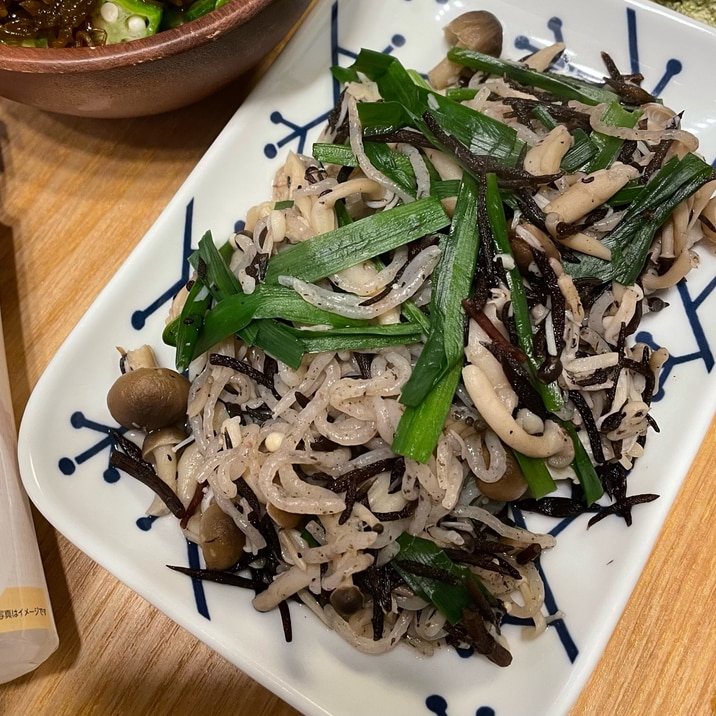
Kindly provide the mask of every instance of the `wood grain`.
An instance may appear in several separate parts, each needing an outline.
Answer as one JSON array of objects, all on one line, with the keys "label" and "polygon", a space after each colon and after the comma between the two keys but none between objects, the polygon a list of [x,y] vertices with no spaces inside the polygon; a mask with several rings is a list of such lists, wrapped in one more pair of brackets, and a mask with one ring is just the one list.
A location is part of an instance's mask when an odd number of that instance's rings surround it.
[{"label": "wood grain", "polygon": [[[199,106],[152,118],[115,121],[86,120],[55,116],[0,100],[0,300],[18,424],[29,393],[60,344],[149,227],[227,121],[263,68]],[[261,687],[155,609],[86,557],[37,515],[36,524],[61,640],[60,650],[34,672],[0,688],[0,715],[73,716],[116,714],[295,716],[298,712]],[[616,716],[708,716],[716,713],[716,620],[712,614],[716,596],[716,452],[715,423],[687,479],[641,579],[589,683],[572,710],[571,716],[611,715]]]}]

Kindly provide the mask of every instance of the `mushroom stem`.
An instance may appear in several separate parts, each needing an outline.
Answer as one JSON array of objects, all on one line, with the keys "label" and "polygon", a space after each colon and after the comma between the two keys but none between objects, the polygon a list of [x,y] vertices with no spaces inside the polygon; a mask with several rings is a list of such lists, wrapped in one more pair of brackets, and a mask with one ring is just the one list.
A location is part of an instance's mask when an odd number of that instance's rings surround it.
[{"label": "mushroom stem", "polygon": [[497,395],[487,374],[477,365],[468,365],[463,370],[463,378],[466,388],[478,411],[503,442],[524,455],[537,458],[566,457],[573,454],[574,449],[570,436],[552,420],[546,420],[544,433],[540,436],[528,434],[515,420]]},{"label": "mushroom stem", "polygon": [[[174,453],[172,448],[167,446],[157,450],[154,454],[154,463],[157,476],[169,487],[176,493],[177,489],[177,482],[176,478],[177,472],[177,457]],[[156,495],[146,513],[148,516],[162,516],[169,513],[165,503]]]},{"label": "mushroom stem", "polygon": [[155,368],[159,367],[156,357],[153,350],[150,346],[145,344],[135,349],[127,350],[117,347],[121,354],[124,368],[128,371],[135,370],[139,368]]},{"label": "mushroom stem", "polygon": [[566,223],[573,223],[603,204],[629,181],[638,175],[638,169],[630,165],[615,162],[611,167],[597,170],[572,185],[562,194],[547,205],[544,209],[545,214],[556,214],[558,221]]}]

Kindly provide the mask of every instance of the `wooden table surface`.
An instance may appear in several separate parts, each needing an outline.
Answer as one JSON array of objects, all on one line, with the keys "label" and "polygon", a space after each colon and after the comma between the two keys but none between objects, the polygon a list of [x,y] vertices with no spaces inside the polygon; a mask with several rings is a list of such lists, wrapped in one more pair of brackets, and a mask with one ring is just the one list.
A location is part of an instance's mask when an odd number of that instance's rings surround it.
[{"label": "wooden table surface", "polygon": [[[61,117],[0,99],[0,301],[18,425],[30,393],[55,351],[156,218],[245,96],[253,75],[199,105],[158,117],[109,121]],[[164,616],[64,539],[38,514],[36,526],[60,638],[59,650],[34,672],[0,687],[1,716],[167,715],[203,715],[291,716],[298,713]],[[716,714],[716,532],[716,423],[686,480],[655,549],[602,658],[570,716],[687,716]]]}]

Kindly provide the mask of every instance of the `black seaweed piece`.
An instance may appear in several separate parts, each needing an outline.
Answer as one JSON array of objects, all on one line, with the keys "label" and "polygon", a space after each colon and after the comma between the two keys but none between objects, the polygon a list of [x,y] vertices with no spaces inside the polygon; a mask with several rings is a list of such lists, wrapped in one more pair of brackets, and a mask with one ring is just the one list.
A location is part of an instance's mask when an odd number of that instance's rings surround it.
[{"label": "black seaweed piece", "polygon": [[510,577],[516,580],[520,580],[522,576],[518,570],[514,567],[499,554],[475,554],[464,560],[464,562],[501,575]]},{"label": "black seaweed piece", "polygon": [[[536,361],[540,361],[541,365],[537,372],[538,379],[545,381],[539,376],[542,365],[548,356],[548,351],[546,341],[546,329],[545,322],[543,321],[537,324],[536,329],[533,334],[533,354]],[[543,304],[543,301],[537,302]]]},{"label": "black seaweed piece", "polygon": [[398,456],[395,460],[391,469],[388,493],[391,494],[398,492],[402,489],[402,482],[406,467],[404,456]]},{"label": "black seaweed piece", "polygon": [[204,493],[204,484],[197,483],[191,499],[185,510],[185,514],[180,520],[180,525],[181,529],[185,529],[190,518],[195,514],[201,503]]},{"label": "black seaweed piece", "polygon": [[535,543],[529,545],[515,555],[515,560],[518,564],[523,565],[538,560],[541,555],[542,549],[540,545]]},{"label": "black seaweed piece", "polygon": [[[590,117],[587,113],[580,111],[560,102],[552,102],[541,99],[535,99],[519,97],[507,97],[502,99],[503,104],[511,106],[519,116],[528,116],[530,121],[535,118],[534,111],[537,107],[543,108],[556,122],[565,126],[571,132],[578,128],[588,133],[592,132]],[[528,125],[528,121],[522,123]]]},{"label": "black seaweed piece", "polygon": [[558,279],[550,263],[549,257],[542,251],[533,247],[532,251],[535,262],[545,280],[551,299],[551,313],[554,337],[554,341],[557,348],[557,355],[560,355],[565,345],[564,333],[565,325],[565,315],[566,305],[564,296],[561,291],[558,284]]},{"label": "black seaweed piece", "polygon": [[[648,358],[644,361],[636,361],[632,359],[625,358],[622,363],[622,368],[638,373],[644,377],[645,381],[645,385],[642,394],[642,399],[645,404],[650,405],[656,388],[656,382],[654,374],[648,364]],[[649,349],[645,349],[645,356],[646,358]]]},{"label": "black seaweed piece", "polygon": [[601,52],[601,56],[605,64],[609,77],[605,79],[605,84],[618,94],[625,104],[640,105],[648,103],[657,102],[658,99],[638,85],[643,79],[642,74],[622,74],[618,69],[612,58],[605,52]]},{"label": "black seaweed piece", "polygon": [[[342,109],[345,96],[345,90],[343,90],[328,115],[327,120],[327,124],[328,128],[333,130],[334,134],[332,141],[336,144],[343,144],[349,137],[349,125],[347,113],[343,113]],[[342,113],[343,115],[343,121],[339,123]]]},{"label": "black seaweed piece", "polygon": [[623,517],[628,527],[632,525],[632,519],[631,508],[636,505],[653,501],[659,498],[658,494],[645,493],[622,498],[607,506],[600,509],[589,521],[587,527],[589,528],[609,515],[616,514]]},{"label": "black seaweed piece", "polygon": [[[653,430],[658,433],[661,431],[656,421],[649,412],[645,417],[647,421]],[[643,435],[640,435],[637,440],[640,442],[645,442],[647,436]]]},{"label": "black seaweed piece", "polygon": [[547,516],[562,519],[577,516],[594,510],[587,507],[583,501],[571,498],[563,497],[544,497],[538,500],[533,498],[523,498],[515,503],[517,508],[522,511],[533,512]]},{"label": "black seaweed piece", "polygon": [[405,571],[418,576],[456,586],[462,583],[462,580],[448,571],[437,567],[412,560],[404,559],[394,559],[391,564]]},{"label": "black seaweed piece", "polygon": [[373,515],[382,522],[394,521],[406,518],[411,516],[415,509],[416,505],[415,503],[408,503],[400,510],[392,512],[380,512],[372,511]]},{"label": "black seaweed piece", "polygon": [[366,379],[371,379],[371,372],[372,356],[368,354],[360,352],[354,352],[354,357],[360,372],[361,378]]},{"label": "black seaweed piece", "polygon": [[250,418],[250,421],[260,425],[270,420],[273,416],[271,409],[264,403],[256,407],[243,406],[227,401],[224,404],[230,417],[234,417],[238,415],[242,416],[247,423],[246,418]]},{"label": "black seaweed piece", "polygon": [[500,625],[505,613],[503,604],[486,589],[481,588],[481,584],[474,579],[470,578],[465,580],[465,582],[469,595],[477,609],[484,619],[492,624],[496,627],[498,634],[500,631]]},{"label": "black seaweed piece", "polygon": [[523,186],[515,189],[514,194],[517,204],[524,217],[532,224],[546,233],[545,217],[544,213],[536,202],[529,188]]},{"label": "black seaweed piece", "polygon": [[614,372],[614,368],[603,369],[605,368],[597,368],[588,376],[581,378],[572,378],[573,382],[581,387],[589,387],[589,386],[602,384],[608,381]]},{"label": "black seaweed piece", "polygon": [[440,144],[457,159],[460,164],[477,177],[483,177],[489,173],[494,173],[498,179],[498,183],[502,186],[502,182],[509,182],[504,186],[509,186],[511,182],[518,182],[517,186],[531,185],[538,186],[555,181],[561,177],[561,173],[545,175],[533,175],[523,169],[505,165],[495,158],[487,155],[476,155],[465,145],[456,138],[443,130],[430,112],[426,111],[421,116],[431,133],[435,135]]},{"label": "black seaweed piece", "polygon": [[261,504],[253,490],[242,476],[233,481],[237,488],[237,493],[247,501],[250,509],[247,518],[252,525],[258,528],[261,517]]},{"label": "black seaweed piece", "polygon": [[[336,176],[336,180],[338,184],[348,181],[354,171],[354,167],[348,166],[341,166]],[[345,206],[345,199],[338,200]]]},{"label": "black seaweed piece", "polygon": [[242,576],[233,572],[220,570],[199,569],[173,565],[165,565],[171,569],[196,579],[249,589],[259,592],[264,591],[267,585],[263,581]]},{"label": "black seaweed piece", "polygon": [[502,344],[494,343],[483,343],[484,347],[498,360],[510,384],[518,397],[519,404],[544,419],[548,418],[548,413],[539,394],[530,381],[530,377],[524,365],[516,360],[513,352],[504,350]]},{"label": "black seaweed piece", "polygon": [[601,463],[605,462],[605,458],[599,430],[597,427],[593,414],[584,397],[579,391],[569,391],[568,395],[577,409],[582,419],[587,435],[594,459],[596,463]]},{"label": "black seaweed piece", "polygon": [[281,397],[277,392],[274,385],[273,377],[269,377],[262,371],[255,368],[245,361],[222,354],[212,353],[209,358],[210,364],[230,368],[245,375],[253,380],[257,383],[269,388],[277,399]]},{"label": "black seaweed piece", "polygon": [[[151,489],[163,502],[175,517],[181,519],[185,514],[184,505],[174,492],[164,481],[159,478],[151,464],[141,459],[141,455],[138,459],[114,447],[110,452],[109,463],[113,466],[129,475]],[[118,442],[115,436],[115,441]]]},{"label": "black seaweed piece", "polygon": [[273,381],[275,377],[278,373],[278,362],[274,358],[267,354],[264,354],[263,372],[267,379]]},{"label": "black seaweed piece", "polygon": [[[669,306],[669,303],[665,301],[659,296],[649,296],[644,299],[646,300],[649,312],[654,313],[660,312]],[[711,225],[710,222],[705,222],[709,225]]]},{"label": "black seaweed piece", "polygon": [[[561,360],[557,356],[545,355],[543,354],[543,360],[536,372],[537,379],[543,383],[548,384],[556,381],[562,375],[563,367]],[[544,353],[546,353],[546,347]]]},{"label": "black seaweed piece", "polygon": [[472,298],[463,300],[462,305],[467,315],[475,321],[490,338],[495,345],[499,345],[499,349],[503,352],[511,354],[514,360],[518,363],[523,363],[526,359],[525,354],[515,345],[510,343],[498,329],[492,323],[489,318]]},{"label": "black seaweed piece", "polygon": [[676,259],[675,257],[671,257],[659,256],[656,262],[656,270],[658,275],[663,275],[669,271],[673,265]]},{"label": "black seaweed piece", "polygon": [[490,539],[480,536],[476,536],[470,546],[469,550],[456,548],[444,548],[445,554],[454,561],[459,562],[469,562],[472,554],[505,554],[511,552],[513,548],[512,546],[499,541],[496,539]]},{"label": "black seaweed piece", "polygon": [[602,220],[609,210],[605,207],[599,207],[585,217],[578,223],[559,222],[555,228],[555,232],[557,240],[563,240],[571,236],[591,227],[596,222]]},{"label": "black seaweed piece", "polygon": [[278,607],[281,619],[282,627],[285,641],[288,643],[292,642],[292,625],[289,607],[287,600],[279,601]]},{"label": "black seaweed piece", "polygon": [[383,637],[384,616],[391,608],[392,602],[391,593],[394,586],[399,583],[391,579],[391,574],[396,574],[394,570],[388,571],[388,566],[377,567],[374,563],[368,569],[354,577],[360,589],[372,596],[373,606],[371,620],[374,640],[378,640]]},{"label": "black seaweed piece", "polygon": [[[546,283],[542,276],[533,271],[529,270],[522,275],[526,279],[525,286],[525,293],[529,306],[533,307],[537,305],[546,305],[547,299],[549,292],[547,288]],[[538,325],[544,330],[544,321]]]},{"label": "black seaweed piece", "polygon": [[378,600],[374,598],[372,602],[372,615],[371,622],[373,633],[373,638],[376,642],[382,638],[383,634],[385,619],[385,611],[382,609]]},{"label": "black seaweed piece", "polygon": [[616,346],[612,346],[618,355],[618,362],[612,369],[613,384],[606,392],[606,401],[611,410],[615,410],[614,401],[618,383],[618,379],[621,372],[625,356],[624,352],[626,341],[625,324],[622,322],[621,324]]},{"label": "black seaweed piece", "polygon": [[367,134],[363,137],[365,142],[389,143],[400,143],[409,144],[416,147],[435,148],[435,144],[421,132],[408,129],[399,129],[391,132],[375,133]]},{"label": "black seaweed piece", "polygon": [[311,165],[306,168],[304,174],[305,180],[310,184],[315,184],[327,178],[327,173],[324,168],[316,165]]},{"label": "black seaweed piece", "polygon": [[624,466],[617,462],[609,462],[595,467],[600,480],[608,496],[613,500],[618,500],[626,497],[628,471]]},{"label": "black seaweed piece", "polygon": [[574,284],[580,298],[580,300],[585,310],[589,310],[594,303],[609,287],[610,283],[606,282],[594,277],[581,277],[573,279]]},{"label": "black seaweed piece", "polygon": [[514,118],[521,124],[527,127],[531,127],[534,118],[533,113],[534,108],[540,104],[542,104],[535,100],[519,101],[523,98],[511,97],[502,98],[502,104],[511,107],[512,111],[504,114],[504,118]]},{"label": "black seaweed piece", "polygon": [[143,462],[142,451],[140,447],[132,441],[125,437],[122,433],[117,430],[110,430],[110,436],[113,440],[115,445],[127,455],[131,458],[138,461]]},{"label": "black seaweed piece", "polygon": [[333,480],[330,476],[327,487],[335,492],[342,492],[348,489],[349,484],[353,482],[356,486],[382,472],[391,471],[395,458],[387,458],[355,469]]},{"label": "black seaweed piece", "polygon": [[442,234],[438,232],[428,234],[413,241],[408,244],[408,262],[409,262],[425,249],[439,244]]},{"label": "black seaweed piece", "polygon": [[507,281],[501,281],[504,277],[504,271],[498,274],[498,264],[502,269],[502,263],[495,261],[495,250],[493,233],[487,210],[486,197],[486,182],[482,181],[478,183],[477,200],[477,223],[480,240],[478,247],[476,270],[483,278],[487,287],[495,287]]},{"label": "black seaweed piece", "polygon": [[345,507],[339,517],[338,523],[341,525],[345,524],[350,517],[356,500],[357,484],[354,480],[349,480],[347,483],[344,497]]},{"label": "black seaweed piece", "polygon": [[615,161],[625,164],[631,164],[633,156],[637,148],[638,144],[636,140],[624,140],[622,147]]},{"label": "black seaweed piece", "polygon": [[601,430],[603,433],[607,433],[617,429],[621,423],[625,415],[622,411],[617,411],[605,417],[603,421],[602,420]]},{"label": "black seaweed piece", "polygon": [[[500,309],[496,312],[497,316],[507,330],[509,341],[512,345],[518,345],[519,341],[519,338],[516,325],[514,320],[512,320],[512,313],[513,309],[511,300],[505,302]],[[465,342],[467,345],[467,335]]]},{"label": "black seaweed piece", "polygon": [[269,260],[269,254],[265,252],[257,252],[250,264],[245,268],[246,274],[254,278],[258,283],[262,283],[265,277],[266,272]]},{"label": "black seaweed piece", "polygon": [[279,541],[277,532],[272,519],[268,513],[264,513],[257,527],[257,528],[266,541],[268,546],[259,552],[266,560],[266,566],[263,571],[268,574],[275,574],[277,566],[282,562],[282,549]]},{"label": "black seaweed piece", "polygon": [[644,302],[643,299],[636,303],[634,312],[629,322],[625,326],[626,335],[631,335],[635,333],[641,322],[643,314],[643,306]]},{"label": "black seaweed piece", "polygon": [[488,631],[481,613],[476,609],[466,608],[463,612],[461,621],[457,626],[446,623],[444,628],[448,633],[448,642],[456,647],[466,644],[473,647],[476,652],[483,655],[498,666],[506,667],[511,663],[512,659],[510,652],[500,645]]},{"label": "black seaweed piece", "polygon": [[715,233],[716,233],[716,226],[707,218],[703,215],[699,215],[699,219],[706,227],[706,228]]},{"label": "black seaweed piece", "polygon": [[319,435],[318,437],[310,442],[310,448],[315,451],[322,452],[329,452],[337,449],[343,447],[329,438],[322,435]]}]

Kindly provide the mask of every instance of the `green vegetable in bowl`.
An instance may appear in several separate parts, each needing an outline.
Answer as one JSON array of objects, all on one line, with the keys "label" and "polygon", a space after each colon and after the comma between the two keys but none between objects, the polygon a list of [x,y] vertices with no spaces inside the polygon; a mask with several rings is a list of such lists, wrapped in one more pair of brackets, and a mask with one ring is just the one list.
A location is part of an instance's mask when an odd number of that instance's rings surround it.
[{"label": "green vegetable in bowl", "polygon": [[33,47],[91,47],[109,44],[116,44],[151,36],[161,31],[174,28],[203,16],[223,5],[228,0],[7,0],[2,4],[6,11],[4,15],[0,13],[0,43],[13,45]]},{"label": "green vegetable in bowl", "polygon": [[155,34],[158,30],[162,19],[163,11],[161,5],[141,0],[100,0],[90,17],[92,25],[106,33],[106,44],[114,44],[142,38]]}]

